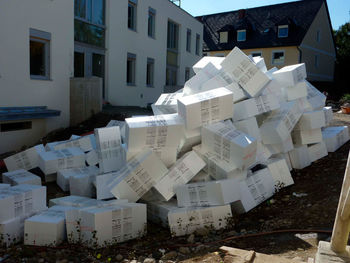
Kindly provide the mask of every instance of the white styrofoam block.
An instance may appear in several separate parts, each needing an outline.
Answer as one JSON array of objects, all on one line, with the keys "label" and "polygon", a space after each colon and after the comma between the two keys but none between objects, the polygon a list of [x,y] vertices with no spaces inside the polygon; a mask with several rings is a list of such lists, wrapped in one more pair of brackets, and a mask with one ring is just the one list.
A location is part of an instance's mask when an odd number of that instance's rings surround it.
[{"label": "white styrofoam block", "polygon": [[326,98],[327,97],[310,83],[307,81],[305,81],[307,85],[308,93],[306,100],[304,100],[305,105],[304,106],[305,111],[310,111],[314,110],[321,109],[325,106]]},{"label": "white styrofoam block", "polygon": [[91,167],[81,168],[77,171],[76,169],[75,173],[68,177],[69,182],[68,182],[70,194],[72,195],[92,197],[94,194],[93,180],[94,182],[99,172],[98,168],[94,166],[89,166]]},{"label": "white styrofoam block", "polygon": [[272,158],[268,160],[266,164],[268,169],[269,169],[275,183],[275,187],[278,191],[280,189],[294,184],[294,181],[290,173],[290,171],[287,163],[285,159],[286,158]]},{"label": "white styrofoam block", "polygon": [[45,152],[45,147],[41,144],[36,146],[35,146],[19,153],[13,155],[4,159],[4,161],[8,171],[12,171],[21,169],[28,170],[32,169],[39,166],[39,153],[41,152]]},{"label": "white styrofoam block", "polygon": [[307,83],[304,81],[299,82],[293,86],[289,86],[283,89],[283,90],[285,94],[285,98],[287,101],[291,101],[297,99],[305,97],[307,97]]},{"label": "white styrofoam block", "polygon": [[235,81],[252,97],[259,95],[264,87],[270,80],[270,78],[263,71],[258,68],[256,64],[237,47],[235,47],[224,59],[221,64],[223,70],[232,75]]},{"label": "white styrofoam block", "polygon": [[259,142],[261,141],[261,136],[259,128],[255,117],[253,117],[243,120],[234,122],[233,125],[239,130],[245,133],[254,138]]},{"label": "white styrofoam block", "polygon": [[180,186],[180,185],[188,183],[197,173],[205,167],[205,162],[193,151],[191,151],[178,160],[169,170],[154,186],[154,187],[163,197],[167,202],[175,195],[175,191],[176,187]]},{"label": "white styrofoam block", "polygon": [[315,128],[317,129],[307,130],[293,130],[292,135],[292,137],[294,144],[298,144],[298,145],[302,144],[307,145],[305,144],[310,144],[317,143],[322,141],[322,135],[321,128]]},{"label": "white styrofoam block", "polygon": [[245,168],[248,167],[255,162],[256,158],[256,153],[257,143],[256,139],[238,130],[231,126],[221,122],[216,123],[212,124],[202,127],[202,145],[203,151],[210,151],[216,154],[218,158],[236,166]]},{"label": "white styrofoam block", "polygon": [[181,141],[179,148],[179,152],[183,152],[185,153],[191,150],[193,146],[197,145],[201,143],[201,129],[199,128],[192,130],[185,129],[183,138]]},{"label": "white styrofoam block", "polygon": [[288,135],[286,139],[285,139],[280,143],[270,144],[266,144],[266,146],[272,154],[285,153],[286,153],[294,149],[294,145],[293,143],[292,136],[290,135]]},{"label": "white styrofoam block", "polygon": [[[66,212],[67,229],[68,237],[68,242],[74,242],[79,241],[89,246],[96,246],[100,247],[115,243],[118,243],[143,236],[146,233],[147,217],[146,205],[137,203],[126,203],[113,206],[84,208],[79,210],[71,210]],[[79,236],[79,240],[77,240],[77,235],[73,233],[78,226],[80,231]],[[80,224],[77,226],[77,221]]]},{"label": "white styrofoam block", "polygon": [[280,143],[287,139],[296,124],[301,116],[302,112],[299,100],[293,101],[281,104],[281,108],[276,111],[270,113],[260,127],[261,136],[264,144],[273,144]]},{"label": "white styrofoam block", "polygon": [[128,118],[126,120],[126,142],[128,151],[140,151],[144,147],[154,148],[169,147],[178,147],[183,136],[184,129],[183,120],[176,114],[165,114],[167,115],[147,116],[146,117]]},{"label": "white styrofoam block", "polygon": [[62,243],[67,238],[65,220],[65,211],[73,210],[77,209],[76,207],[64,206],[53,206],[45,211],[44,211],[25,220],[24,225],[24,245],[45,246],[56,246]]},{"label": "white styrofoam block", "polygon": [[118,172],[116,177],[112,178],[108,185],[111,193],[118,199],[127,199],[131,202],[136,202],[168,172],[168,170],[158,157],[150,150],[146,149],[134,157]]},{"label": "white styrofoam block", "polygon": [[15,217],[27,216],[34,212],[44,210],[46,207],[46,186],[31,185],[22,184],[0,190],[0,223],[11,219]]},{"label": "white styrofoam block", "polygon": [[10,184],[0,183],[0,190],[6,189],[10,187],[11,185]]},{"label": "white styrofoam block", "polygon": [[109,127],[95,129],[95,134],[97,145],[97,150],[99,166],[101,173],[106,173],[119,170],[125,163],[125,152],[121,145],[121,141],[120,126],[113,126]]},{"label": "white styrofoam block", "polygon": [[193,71],[197,74],[209,63],[210,63],[214,66],[219,70],[221,69],[221,63],[224,59],[224,57],[207,56],[203,56],[198,62],[192,66]]},{"label": "white styrofoam block", "polygon": [[200,145],[197,146],[193,147],[193,150],[204,160],[207,165],[203,170],[216,180],[234,178],[245,179],[247,175],[247,171],[229,163],[224,160],[220,160],[214,153],[208,151],[204,151]]},{"label": "white styrofoam block", "polygon": [[274,194],[275,190],[274,184],[274,180],[268,168],[266,168],[249,175],[246,180],[240,182],[239,185],[241,200],[237,201],[232,204],[232,209],[239,214],[247,212],[257,206],[261,203],[269,198]]},{"label": "white styrofoam block", "polygon": [[258,97],[245,100],[242,101],[234,104],[233,109],[234,110],[232,120],[237,121],[250,118],[258,115],[278,109],[280,106],[280,104],[277,98],[277,97],[272,94],[267,94],[269,95],[263,95]]},{"label": "white styrofoam block", "polygon": [[60,198],[50,199],[49,202],[49,207],[56,205],[67,206],[76,206],[87,201],[92,200],[91,198],[84,197],[80,196],[68,195],[70,196],[58,197]]},{"label": "white styrofoam block", "polygon": [[276,71],[272,74],[274,78],[278,80],[279,82],[288,86],[293,86],[297,85],[297,83],[302,81],[307,78],[306,72],[306,68],[304,63],[300,63],[302,64],[298,64],[287,66],[286,66]]},{"label": "white styrofoam block", "polygon": [[252,57],[253,62],[254,62],[259,69],[263,72],[267,72],[267,69],[264,58],[260,56],[254,56],[256,57]]},{"label": "white styrofoam block", "polygon": [[256,158],[256,162],[255,164],[267,162],[266,161],[271,157],[272,153],[272,152],[267,145],[262,144],[261,142],[257,142],[257,149]]},{"label": "white styrofoam block", "polygon": [[314,162],[328,155],[327,147],[324,141],[322,141],[316,144],[308,145],[308,150],[311,163],[312,162]]},{"label": "white styrofoam block", "polygon": [[290,172],[291,171],[293,170],[289,155],[289,153],[280,153],[272,155],[272,157],[270,158],[277,159],[284,159],[286,162]]},{"label": "white styrofoam block", "polygon": [[63,191],[69,191],[69,178],[72,176],[76,176],[82,174],[91,174],[89,173],[97,174],[98,172],[98,168],[93,166],[89,167],[73,168],[66,169],[62,169],[57,172],[57,184],[62,190]]},{"label": "white styrofoam block", "polygon": [[311,164],[311,160],[310,159],[307,145],[296,145],[293,150],[289,152],[289,156],[291,163],[291,164],[294,169],[302,169],[310,165]]},{"label": "white styrofoam block", "polygon": [[190,234],[201,228],[212,228],[217,230],[226,227],[227,224],[232,216],[230,205],[205,207],[200,207],[178,208],[175,201],[167,202],[153,202],[147,203],[147,210],[148,218],[153,222],[162,224],[165,227],[169,227],[172,236],[181,236]]},{"label": "white styrofoam block", "polygon": [[155,109],[161,114],[156,114],[153,110],[154,115],[171,114],[177,113],[177,99],[182,97],[183,95],[183,93],[165,93],[161,94],[157,101],[153,104],[152,105],[152,110]]},{"label": "white styrofoam block", "polygon": [[219,73],[210,79],[206,81],[201,85],[201,89],[196,92],[192,92],[191,96],[192,95],[196,93],[202,92],[214,89],[220,87],[225,87],[229,85],[235,81],[226,73],[227,72],[221,71]]},{"label": "white styrofoam block", "polygon": [[300,118],[294,129],[299,130],[310,130],[324,127],[325,126],[326,126],[325,114],[323,110],[316,110],[314,111],[304,112]]},{"label": "white styrofoam block", "polygon": [[329,107],[323,107],[323,109],[325,117],[325,122],[326,126],[329,126],[331,122],[333,119],[333,112],[332,107],[331,107],[327,106]]},{"label": "white styrofoam block", "polygon": [[89,151],[94,149],[93,142],[95,139],[94,135],[87,135],[89,136],[85,136],[81,137],[66,141],[62,143],[59,143],[53,146],[53,149],[56,150],[61,150],[66,148],[77,147],[81,149],[85,152]]},{"label": "white styrofoam block", "polygon": [[119,126],[120,130],[120,131],[122,142],[125,142],[125,121],[111,120],[110,120],[108,124],[105,126],[108,127]]},{"label": "white styrofoam block", "polygon": [[278,101],[281,103],[285,102],[286,100],[285,92],[284,90],[287,86],[282,84],[277,80],[273,78],[272,78],[270,82],[265,86],[262,92],[262,95],[267,95],[271,94],[277,97]]},{"label": "white styrofoam block", "polygon": [[190,183],[203,182],[212,181],[211,177],[208,173],[203,170],[202,169],[199,173],[190,180]]},{"label": "white styrofoam block", "polygon": [[178,207],[192,207],[211,206],[224,205],[232,203],[236,201],[240,200],[239,179],[235,178],[235,179],[218,180],[214,181],[194,183],[179,185],[175,190],[177,198]]},{"label": "white styrofoam block", "polygon": [[12,186],[20,184],[24,184],[41,185],[41,178],[38,176],[27,171],[23,169],[19,169],[21,170],[16,170],[11,172],[7,172],[2,174],[2,182],[5,183],[12,185]]},{"label": "white styrofoam block", "polygon": [[346,126],[341,126],[339,127],[328,127],[322,130],[322,135],[323,139],[326,144],[328,153],[329,152],[334,152],[338,149],[349,140],[349,134],[348,127]]},{"label": "white styrofoam block", "polygon": [[232,83],[224,87],[227,89],[231,91],[233,95],[233,102],[236,103],[243,100],[248,98],[248,97],[244,92],[242,88],[236,82],[232,82]]},{"label": "white styrofoam block", "polygon": [[99,163],[98,158],[98,154],[96,150],[92,150],[88,152],[85,155],[86,163],[90,166],[94,166],[98,164]]},{"label": "white styrofoam block", "polygon": [[209,62],[195,75],[187,81],[186,81],[184,86],[183,91],[184,96],[187,96],[192,95],[199,92],[202,92],[202,84],[204,83],[215,76],[215,75],[219,74],[219,70],[211,63]]},{"label": "white styrofoam block", "polygon": [[179,114],[185,121],[186,129],[191,130],[200,127],[204,125],[223,120],[231,118],[233,114],[233,96],[232,92],[225,88],[219,88],[188,96],[178,99],[178,110]]},{"label": "white styrofoam block", "polygon": [[45,175],[53,174],[62,169],[82,167],[86,166],[85,165],[85,154],[81,149],[76,147],[66,148],[62,150],[53,151],[47,152],[39,152],[39,166]]}]

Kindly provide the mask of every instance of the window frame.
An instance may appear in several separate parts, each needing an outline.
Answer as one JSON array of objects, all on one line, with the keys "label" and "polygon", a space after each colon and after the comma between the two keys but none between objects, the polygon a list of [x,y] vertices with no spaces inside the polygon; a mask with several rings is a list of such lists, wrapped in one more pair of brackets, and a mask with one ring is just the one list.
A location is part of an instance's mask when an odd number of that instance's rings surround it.
[{"label": "window frame", "polygon": [[[278,38],[287,38],[289,35],[289,26],[287,25],[279,25],[278,28]],[[285,35],[281,35],[280,32],[281,29],[287,29],[287,34]]]},{"label": "window frame", "polygon": [[[29,71],[30,79],[37,80],[51,80],[51,33],[31,28],[30,27],[29,34]],[[31,59],[30,42],[34,41],[32,42],[38,42],[44,44],[44,61],[45,75],[37,75],[31,74],[31,68],[30,63]]]},{"label": "window frame", "polygon": [[[127,55],[126,73],[126,82],[127,86],[136,86],[136,54],[128,52]],[[131,76],[132,78],[132,82],[128,82],[128,62],[131,61],[132,63],[132,72]]]},{"label": "window frame", "polygon": [[[242,30],[237,30],[237,42],[242,42],[246,41],[246,30],[244,29]],[[240,33],[244,33],[244,39],[240,39],[239,37]]]},{"label": "window frame", "polygon": [[[149,6],[148,17],[148,33],[147,31],[148,37],[155,39],[156,17],[156,10],[150,7]],[[153,21],[152,26],[150,31],[150,17],[153,17]]]},{"label": "window frame", "polygon": [[[168,29],[167,36],[167,49],[172,51],[177,52],[179,51],[180,30],[180,25],[177,23],[171,20],[168,20],[168,26],[167,31]],[[175,33],[176,37],[177,38],[173,39],[173,34],[169,34],[169,33],[169,31],[172,31],[171,33]],[[171,46],[173,45],[168,45],[174,40],[174,47]],[[170,29],[170,30],[169,29],[169,23],[171,24]],[[177,30],[177,32],[174,31],[175,27]],[[170,39],[169,37],[170,35]]]},{"label": "window frame", "polygon": [[[155,60],[153,58],[149,58],[148,56],[147,60],[146,69],[146,87],[153,88],[154,88],[154,80],[155,64]],[[148,73],[149,67],[147,66],[152,65],[150,75],[150,83],[148,83],[148,77],[149,71]]]},{"label": "window frame", "polygon": [[[258,56],[262,57],[262,51],[254,51],[250,52],[250,55],[253,57],[260,57]],[[253,55],[256,54],[260,54],[256,56]]]},{"label": "window frame", "polygon": [[199,56],[200,54],[200,34],[196,34],[196,47],[195,54]]},{"label": "window frame", "polygon": [[[91,18],[89,17],[88,10],[88,1],[90,1],[91,0],[86,0],[85,5],[85,17],[76,16],[75,13],[75,6],[74,9],[74,19],[84,22],[88,24],[103,28],[104,29],[106,28],[105,23],[106,25],[106,4],[105,0],[101,0],[103,1],[103,24],[97,24],[93,22],[93,16],[94,4],[92,0],[91,5]],[[75,5],[75,0],[74,3]]]},{"label": "window frame", "polygon": [[[271,65],[281,65],[285,64],[285,60],[286,54],[285,50],[275,50],[273,51],[272,52],[271,61]],[[282,52],[283,54],[283,62],[279,62],[275,63],[274,60],[274,54],[276,53],[280,53]]]},{"label": "window frame", "polygon": [[224,32],[219,32],[219,43],[221,44],[228,43],[228,31],[222,31]]},{"label": "window frame", "polygon": [[192,45],[191,41],[192,35],[191,29],[187,29],[186,36],[186,51],[190,53],[191,53],[191,43]]},{"label": "window frame", "polygon": [[[128,15],[127,26],[129,30],[134,31],[136,32],[137,30],[137,0],[128,0]],[[134,27],[129,27],[129,8],[131,5],[134,9],[133,26]]]}]

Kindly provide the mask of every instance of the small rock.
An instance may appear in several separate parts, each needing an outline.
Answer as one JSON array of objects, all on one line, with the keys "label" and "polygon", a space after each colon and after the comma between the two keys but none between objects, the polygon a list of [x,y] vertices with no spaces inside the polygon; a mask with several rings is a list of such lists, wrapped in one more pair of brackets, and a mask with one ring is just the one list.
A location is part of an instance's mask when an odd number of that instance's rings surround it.
[{"label": "small rock", "polygon": [[190,244],[194,243],[195,239],[195,235],[193,234],[192,234],[188,237],[187,242],[187,243],[191,243]]},{"label": "small rock", "polygon": [[164,255],[164,253],[160,253],[162,252],[155,250],[157,251],[153,251],[152,254],[152,258],[159,259]]},{"label": "small rock", "polygon": [[153,258],[148,258],[144,259],[143,263],[156,263],[156,260]]},{"label": "small rock", "polygon": [[297,248],[298,251],[304,251],[304,249],[302,248]]},{"label": "small rock", "polygon": [[39,263],[43,263],[45,261],[44,258],[40,258],[38,261]]},{"label": "small rock", "polygon": [[123,260],[123,256],[120,254],[119,253],[116,257],[116,259],[118,262]]},{"label": "small rock", "polygon": [[198,253],[207,249],[208,248],[204,245],[200,245],[196,247],[195,252]]},{"label": "small rock", "polygon": [[179,250],[180,253],[185,254],[190,254],[191,252],[189,248],[187,247],[180,247]]},{"label": "small rock", "polygon": [[292,260],[292,261],[301,262],[304,260],[302,258],[297,256],[298,257],[294,257]]},{"label": "small rock", "polygon": [[240,233],[243,234],[247,232],[246,229],[241,229]]},{"label": "small rock", "polygon": [[175,251],[171,251],[167,253],[162,257],[162,260],[169,260],[176,259],[177,256],[177,252]]},{"label": "small rock", "polygon": [[235,231],[231,231],[227,233],[227,236],[236,236],[238,233]]},{"label": "small rock", "polygon": [[203,236],[208,236],[209,232],[209,230],[210,229],[206,228],[202,227],[204,228],[198,228],[195,232],[196,235],[202,236],[205,237]]}]

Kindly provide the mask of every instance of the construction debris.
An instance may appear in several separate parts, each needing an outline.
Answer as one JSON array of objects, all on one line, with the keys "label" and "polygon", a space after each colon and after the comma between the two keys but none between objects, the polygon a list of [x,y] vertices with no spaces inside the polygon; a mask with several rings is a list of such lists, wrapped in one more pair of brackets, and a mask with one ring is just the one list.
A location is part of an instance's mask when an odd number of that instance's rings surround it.
[{"label": "construction debris", "polygon": [[[282,188],[295,184],[290,173],[291,169],[302,169],[340,147],[349,140],[348,127],[327,127],[332,119],[332,108],[325,106],[325,96],[307,81],[305,64],[300,64],[267,70],[263,57],[249,57],[236,47],[226,58],[204,57],[192,68],[196,74],[186,82],[183,89],[174,93],[162,94],[152,108],[155,115],[129,118],[124,122],[112,121],[104,128],[95,129],[94,133],[86,136],[73,136],[68,140],[39,145],[4,159],[8,172],[2,175],[4,185],[0,183],[0,209],[5,212],[0,214],[0,239],[6,245],[24,240],[25,244],[55,246],[66,240],[71,243],[79,243],[99,247],[140,237],[146,233],[147,220],[158,223],[168,228],[173,237],[224,228],[229,225],[233,214],[246,213],[271,197]],[[37,167],[43,172],[46,181],[55,181],[63,191],[70,192],[70,196],[48,200],[50,208],[46,208],[46,189],[32,169]]]}]

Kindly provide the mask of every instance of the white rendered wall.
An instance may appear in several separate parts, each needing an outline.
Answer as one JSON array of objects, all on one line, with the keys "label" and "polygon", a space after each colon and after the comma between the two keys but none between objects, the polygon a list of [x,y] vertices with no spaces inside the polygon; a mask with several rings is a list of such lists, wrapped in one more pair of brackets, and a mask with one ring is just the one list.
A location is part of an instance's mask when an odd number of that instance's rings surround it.
[{"label": "white rendered wall", "polygon": [[[128,0],[107,0],[106,3],[106,70],[106,100],[115,105],[121,105],[144,106],[155,101],[163,91],[166,80],[167,29],[168,20],[172,20],[180,25],[179,39],[179,50],[180,56],[178,74],[178,85],[183,85],[185,81],[185,68],[190,67],[191,76],[194,74],[191,67],[202,57],[202,50],[203,25],[197,20],[184,11],[167,0],[139,0],[137,7],[137,20],[136,32],[129,29],[127,25],[128,15]],[[135,86],[127,86],[126,81],[127,52],[136,54],[136,77]],[[155,59],[154,80],[154,87],[150,88],[146,86],[146,75],[147,57]],[[149,7],[156,9],[155,39],[148,37],[148,15]],[[186,51],[186,42],[187,28],[191,29],[191,53]],[[199,55],[195,55],[196,34],[200,34],[200,40]]]},{"label": "white rendered wall", "polygon": [[[46,124],[46,132],[62,127],[69,126],[69,92],[70,78],[73,74],[74,38],[74,0],[0,0],[0,7],[0,107],[29,106],[48,106],[50,109],[61,110],[61,116],[47,119]],[[34,80],[30,78],[29,59],[29,48],[30,28],[39,30],[51,33],[50,52],[50,76],[51,80]]]}]

